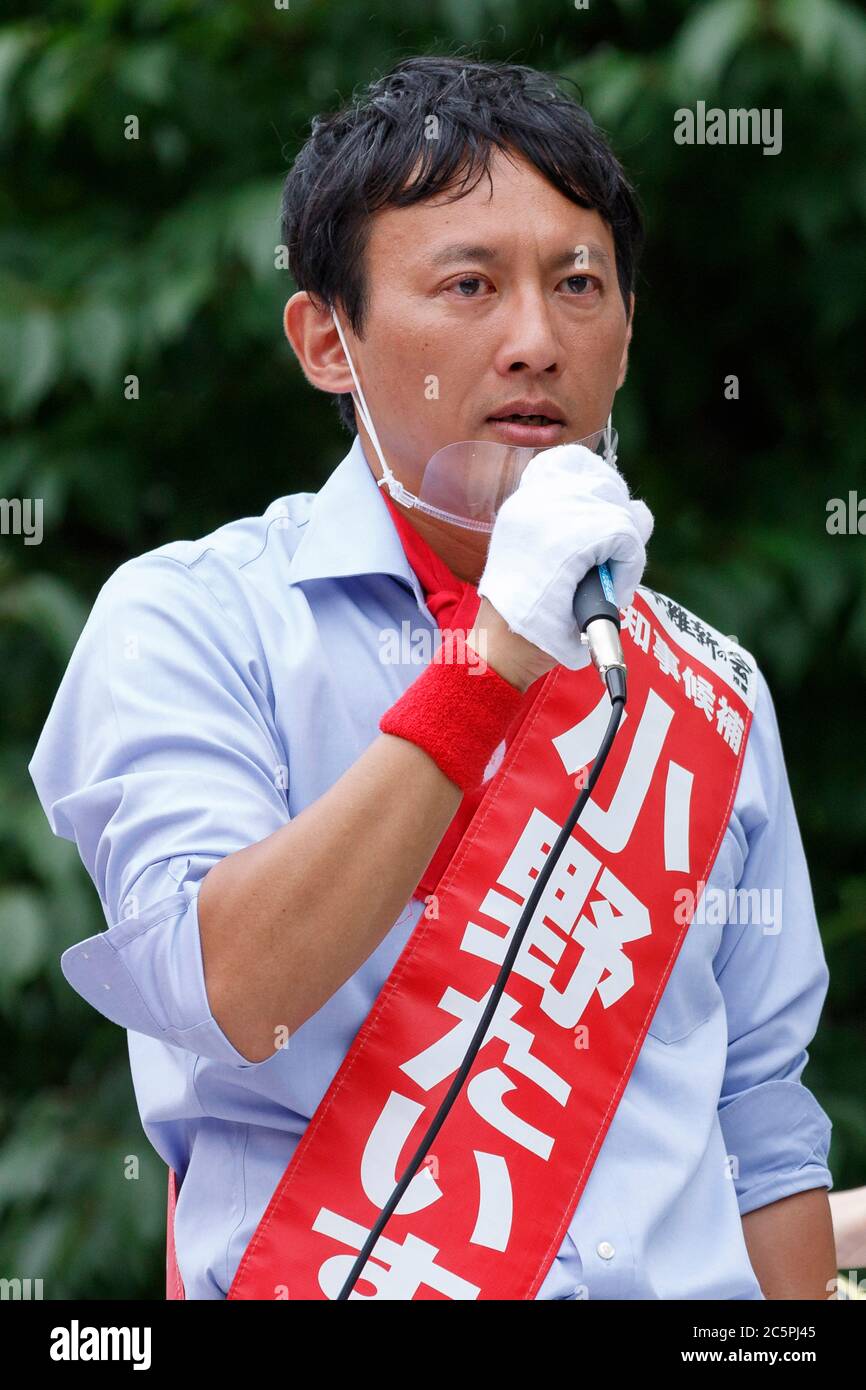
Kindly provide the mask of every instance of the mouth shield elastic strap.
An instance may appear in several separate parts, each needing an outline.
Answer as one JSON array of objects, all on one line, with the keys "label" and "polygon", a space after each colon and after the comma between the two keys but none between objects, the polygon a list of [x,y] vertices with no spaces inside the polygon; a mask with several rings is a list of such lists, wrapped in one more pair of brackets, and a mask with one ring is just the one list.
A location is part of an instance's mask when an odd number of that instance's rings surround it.
[{"label": "mouth shield elastic strap", "polygon": [[[524,470],[532,457],[545,450],[541,447],[516,446],[492,441],[460,441],[445,446],[436,452],[427,463],[416,493],[409,491],[393,473],[384,457],[358,377],[336,313],[331,312],[356,388],[352,395],[355,406],[373,443],[384,474],[377,481],[378,486],[387,486],[391,497],[408,508],[415,508],[434,518],[472,530],[491,532],[500,506],[518,487]],[[609,417],[606,427],[580,439],[561,442],[583,445],[615,465],[618,437]]]}]

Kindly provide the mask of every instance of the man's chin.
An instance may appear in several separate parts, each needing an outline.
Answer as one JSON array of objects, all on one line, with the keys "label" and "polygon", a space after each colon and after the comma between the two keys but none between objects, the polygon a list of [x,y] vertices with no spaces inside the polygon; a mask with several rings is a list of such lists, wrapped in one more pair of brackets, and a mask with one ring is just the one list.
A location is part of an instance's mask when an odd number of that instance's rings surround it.
[{"label": "man's chin", "polygon": [[422,512],[414,509],[409,514],[415,526],[456,577],[477,586],[485,565],[491,533],[473,530],[426,515]]}]

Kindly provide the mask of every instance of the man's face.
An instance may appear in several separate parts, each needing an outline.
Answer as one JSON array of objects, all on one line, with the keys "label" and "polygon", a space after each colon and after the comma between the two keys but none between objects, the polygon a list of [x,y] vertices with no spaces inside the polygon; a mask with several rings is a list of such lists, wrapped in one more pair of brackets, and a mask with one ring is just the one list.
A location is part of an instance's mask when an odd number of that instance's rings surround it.
[{"label": "man's face", "polygon": [[[521,157],[494,151],[489,173],[471,192],[451,203],[440,197],[404,208],[387,208],[374,215],[364,262],[369,301],[363,340],[355,337],[343,312],[340,317],[385,458],[398,478],[414,492],[430,457],[444,445],[463,440],[487,440],[544,447],[581,438],[605,426],[617,388],[624,378],[631,330],[617,279],[613,237],[600,215],[570,202]],[[482,555],[488,538],[429,521],[413,510],[412,520],[456,571],[470,578],[478,564],[456,563],[457,553]],[[315,383],[330,390],[352,391],[353,383],[332,324],[333,342],[319,345],[326,372],[317,371]],[[525,400],[555,421],[541,428],[493,420],[507,410],[526,411]],[[357,423],[367,459],[378,476],[382,469],[361,420]]]},{"label": "man's face", "polygon": [[[364,341],[347,339],[386,459],[408,487],[418,480],[429,457],[448,442],[483,439],[547,446],[582,437],[604,426],[624,370],[627,341],[626,313],[616,274],[612,234],[598,213],[578,207],[547,182],[530,163],[495,152],[489,181],[483,177],[472,192],[455,202],[427,201],[405,208],[386,208],[374,216],[364,263],[371,297]],[[520,398],[549,400],[562,422],[530,437],[524,427],[515,432],[489,418]],[[576,247],[587,247],[589,264],[575,270]]]}]

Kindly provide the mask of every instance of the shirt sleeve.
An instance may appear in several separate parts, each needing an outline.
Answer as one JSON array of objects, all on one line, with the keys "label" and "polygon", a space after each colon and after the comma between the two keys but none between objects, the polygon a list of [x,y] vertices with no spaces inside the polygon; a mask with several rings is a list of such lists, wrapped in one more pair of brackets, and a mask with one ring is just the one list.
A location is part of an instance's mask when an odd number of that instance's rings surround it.
[{"label": "shirt sleeve", "polygon": [[103,586],[77,643],[28,768],[54,834],[74,841],[99,896],[109,929],[69,947],[60,959],[68,983],[103,1015],[119,1025],[239,1068],[273,1065],[274,1057],[251,1063],[230,1043],[212,1015],[206,990],[197,913],[200,882],[215,861],[272,833],[288,822],[287,773],[273,719],[273,696],[264,662],[238,611],[230,612],[189,564],[160,552],[149,552],[122,565]]},{"label": "shirt sleeve", "polygon": [[757,700],[742,775],[742,802],[737,798],[738,813],[748,846],[737,892],[737,912],[729,915],[713,965],[724,998],[728,1024],[728,1048],[718,1110],[741,1215],[799,1191],[834,1185],[827,1163],[832,1125],[830,1119],[801,1079],[826,995],[829,975],[815,913],[809,874],[791,794],[773,701],[764,676],[759,670]]}]

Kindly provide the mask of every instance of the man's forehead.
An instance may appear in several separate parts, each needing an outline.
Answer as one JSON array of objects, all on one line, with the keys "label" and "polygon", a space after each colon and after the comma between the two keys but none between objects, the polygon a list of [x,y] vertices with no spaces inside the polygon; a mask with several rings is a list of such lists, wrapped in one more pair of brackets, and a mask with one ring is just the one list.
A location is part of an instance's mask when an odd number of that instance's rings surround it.
[{"label": "man's forehead", "polygon": [[[507,239],[489,244],[463,241],[449,242],[441,246],[432,245],[424,258],[434,267],[446,267],[452,264],[472,261],[494,265],[506,261],[514,244]],[[562,268],[579,262],[583,265],[595,265],[609,270],[611,262],[607,250],[596,241],[587,240],[570,246],[562,246],[547,253],[539,246],[540,258],[546,267],[552,269]]]},{"label": "man's forehead", "polygon": [[398,245],[401,259],[415,267],[445,268],[469,261],[497,268],[524,253],[528,245],[545,269],[560,269],[573,264],[610,271],[613,266],[614,237],[600,214],[563,198],[569,207],[541,218],[536,207],[528,209],[525,222],[475,216],[462,199],[447,205],[426,200],[401,208],[386,207],[373,215],[370,238],[373,252],[392,256]]}]

